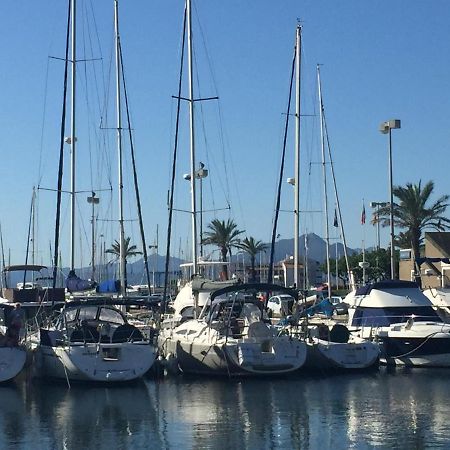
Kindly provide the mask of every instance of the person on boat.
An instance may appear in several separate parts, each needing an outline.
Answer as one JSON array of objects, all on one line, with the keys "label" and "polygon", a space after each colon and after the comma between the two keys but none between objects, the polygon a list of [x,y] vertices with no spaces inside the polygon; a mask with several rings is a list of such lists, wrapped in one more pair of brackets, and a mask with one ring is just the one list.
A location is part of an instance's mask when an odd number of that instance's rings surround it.
[{"label": "person on boat", "polygon": [[7,331],[8,342],[10,346],[18,346],[20,338],[20,333],[23,326],[23,311],[21,307],[20,303],[16,303],[14,309],[10,312],[9,317],[9,323]]}]

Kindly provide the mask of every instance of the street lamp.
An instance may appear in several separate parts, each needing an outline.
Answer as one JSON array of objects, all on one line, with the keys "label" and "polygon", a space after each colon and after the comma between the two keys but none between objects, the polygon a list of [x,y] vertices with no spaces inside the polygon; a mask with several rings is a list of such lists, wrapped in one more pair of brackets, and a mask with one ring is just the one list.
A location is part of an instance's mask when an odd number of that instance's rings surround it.
[{"label": "street lamp", "polygon": [[377,250],[381,249],[380,248],[380,230],[379,215],[379,211],[380,207],[385,207],[390,203],[386,202],[370,202],[370,207],[372,208],[376,208],[376,221],[377,229],[376,227],[377,234],[376,232]]},{"label": "street lamp", "polygon": [[91,229],[91,246],[92,244],[91,253],[92,278],[92,280],[95,280],[95,224],[95,205],[98,205],[100,201],[99,197],[96,197],[96,193],[92,191],[92,195],[88,197],[87,198],[87,202],[92,205]]},{"label": "street lamp", "polygon": [[[203,246],[202,242],[203,232],[202,226],[203,228],[202,217],[203,213],[202,196],[202,180],[208,176],[208,170],[203,167],[205,167],[204,163],[200,162],[199,163],[199,169],[196,170],[195,174],[195,178],[200,180],[200,256],[203,256]],[[191,174],[184,174],[183,177],[185,180],[190,181],[191,179]]]},{"label": "street lamp", "polygon": [[380,126],[380,132],[384,134],[389,134],[389,174],[390,196],[390,232],[391,262],[391,279],[395,279],[394,256],[394,228],[393,205],[393,185],[392,162],[392,146],[391,129],[401,129],[401,121],[397,119],[393,119],[382,123]]}]

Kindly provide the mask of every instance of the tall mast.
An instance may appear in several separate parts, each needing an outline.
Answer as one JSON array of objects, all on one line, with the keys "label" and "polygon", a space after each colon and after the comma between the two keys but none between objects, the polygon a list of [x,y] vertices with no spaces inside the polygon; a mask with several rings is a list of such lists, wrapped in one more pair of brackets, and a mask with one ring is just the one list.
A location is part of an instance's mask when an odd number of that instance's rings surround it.
[{"label": "tall mast", "polygon": [[299,192],[300,170],[300,93],[301,57],[301,37],[302,27],[298,23],[296,31],[296,101],[295,124],[295,165],[294,169],[295,173],[295,183],[294,206],[294,215],[295,219],[294,226],[294,283],[296,288],[299,288],[298,279],[299,253]]},{"label": "tall mast", "polygon": [[122,139],[121,101],[120,78],[121,80],[120,57],[120,41],[118,17],[118,0],[114,0],[115,26],[115,51],[116,73],[116,107],[117,129],[117,143],[118,159],[119,209],[119,225],[120,233],[119,239],[120,249],[120,255],[119,259],[120,265],[120,290],[119,295],[126,296],[125,265],[125,259],[124,244],[125,240],[124,233],[124,222],[123,199],[123,162]]},{"label": "tall mast", "polygon": [[323,108],[321,88],[320,73],[320,68],[317,64],[317,80],[318,84],[319,104],[320,120],[321,142],[322,164],[323,179],[324,199],[324,210],[325,230],[326,252],[327,274],[328,296],[331,300],[331,282],[330,259],[329,231],[328,212],[327,182],[326,171],[325,148],[325,140],[323,122],[324,121],[323,114]]},{"label": "tall mast", "polygon": [[76,97],[76,0],[71,0],[71,60],[72,64],[71,69],[71,132],[70,136],[71,154],[71,214],[70,265],[70,269],[74,271],[75,265],[75,219],[76,197],[76,184],[75,175],[76,153],[76,136],[75,132],[76,119],[75,115]]},{"label": "tall mast", "polygon": [[195,157],[194,121],[194,103],[193,80],[193,62],[192,39],[192,21],[191,0],[186,0],[188,43],[188,57],[189,79],[189,105],[190,127],[190,174],[191,196],[192,237],[192,273],[193,275],[197,274],[197,228],[196,205],[196,196]]}]

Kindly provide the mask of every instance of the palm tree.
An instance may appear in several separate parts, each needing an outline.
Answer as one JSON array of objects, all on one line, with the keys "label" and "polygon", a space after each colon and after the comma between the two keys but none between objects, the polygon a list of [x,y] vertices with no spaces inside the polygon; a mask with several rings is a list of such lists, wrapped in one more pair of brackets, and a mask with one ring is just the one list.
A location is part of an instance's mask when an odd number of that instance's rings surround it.
[{"label": "palm tree", "polygon": [[[231,255],[231,247],[238,247],[240,241],[238,236],[245,231],[237,230],[237,226],[233,220],[229,219],[225,222],[215,218],[207,227],[211,231],[206,231],[202,240],[202,243],[206,245],[215,245],[220,248],[222,262],[226,262],[228,253]],[[228,273],[227,266],[225,263],[222,268],[224,279],[228,279]]]},{"label": "palm tree", "polygon": [[[130,237],[126,237],[124,240],[124,245],[125,267],[125,271],[124,278],[127,285],[127,258],[138,255],[142,254],[142,252],[137,250],[137,245],[130,245]],[[120,242],[116,239],[109,249],[105,250],[105,253],[113,254],[114,256],[113,260],[109,262],[117,261],[120,257]]]},{"label": "palm tree", "polygon": [[251,266],[251,281],[255,281],[256,277],[256,272],[255,268],[256,260],[256,256],[261,252],[265,251],[267,248],[267,244],[262,243],[260,240],[256,241],[253,237],[247,237],[237,246],[245,252],[250,256]]},{"label": "palm tree", "polygon": [[[430,206],[427,206],[434,188],[434,184],[431,180],[422,188],[421,181],[417,184],[407,183],[405,187],[397,186],[393,187],[393,194],[399,200],[399,204],[394,202],[393,208],[394,224],[398,227],[407,230],[399,235],[404,243],[405,239],[412,249],[415,258],[420,257],[420,246],[422,239],[422,234],[425,229],[433,229],[439,231],[443,231],[450,227],[450,220],[443,216],[448,205],[449,195],[443,195]],[[390,206],[388,205],[379,209],[379,221],[384,226],[389,226]],[[374,212],[374,222],[378,221]]]}]

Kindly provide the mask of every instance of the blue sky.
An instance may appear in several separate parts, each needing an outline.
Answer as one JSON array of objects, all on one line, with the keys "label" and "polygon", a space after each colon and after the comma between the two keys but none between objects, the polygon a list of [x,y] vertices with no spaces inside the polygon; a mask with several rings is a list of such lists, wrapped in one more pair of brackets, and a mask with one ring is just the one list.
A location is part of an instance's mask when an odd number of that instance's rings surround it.
[{"label": "blue sky", "polygon": [[[263,241],[270,240],[291,62],[297,19],[303,22],[302,112],[306,115],[302,124],[301,210],[322,210],[319,133],[317,111],[316,63],[320,63],[325,108],[348,244],[359,248],[364,237],[368,246],[375,244],[375,228],[359,225],[363,198],[369,215],[369,202],[388,200],[388,138],[377,131],[381,122],[395,117],[402,120],[402,128],[393,132],[394,184],[434,180],[436,195],[450,193],[448,172],[450,99],[450,53],[448,23],[450,4],[447,0],[419,1],[318,0],[314,1],[224,0],[194,0],[194,42],[200,95],[220,98],[197,107],[197,161],[204,161],[211,173],[204,183],[204,210],[221,209],[230,201],[231,211],[204,212],[204,220],[233,218],[245,233]],[[12,264],[24,262],[32,186],[55,188],[58,157],[63,63],[48,56],[63,57],[67,2],[52,0],[33,2],[2,0],[0,7],[0,81],[0,146],[2,154],[2,193],[0,197],[0,219],[6,252],[10,248]],[[180,0],[120,0],[120,25],[148,244],[153,243],[159,225],[159,254],[164,254],[167,219],[166,202],[174,135],[175,103],[171,96],[176,95],[184,2]],[[116,184],[114,132],[99,129],[100,111],[104,111],[104,98],[108,97],[109,128],[113,126],[111,60],[113,0],[79,0],[79,58],[103,58],[79,66],[80,80],[78,151],[79,165],[77,184],[80,190],[96,190],[101,198],[97,236],[109,245],[117,235],[115,194],[100,190]],[[54,225],[55,193],[40,189],[36,225],[36,261],[48,264]],[[189,189],[181,174],[188,172],[187,117],[184,104],[176,194],[176,208],[189,210]],[[84,193],[79,195],[79,212],[77,261],[86,265],[89,261],[89,210]],[[189,216],[181,211],[175,215],[173,254],[188,257],[190,229]],[[127,191],[127,233],[138,244],[139,238],[132,192]],[[320,213],[302,213],[301,229],[323,235],[323,219]],[[63,264],[68,264],[68,212],[66,195],[61,235]],[[293,236],[293,214],[282,212],[278,229],[282,239]],[[289,135],[285,178],[293,174],[293,128]],[[281,209],[292,210],[293,192],[284,182]],[[382,230],[382,244],[388,243],[388,230]],[[89,162],[101,158],[92,171]],[[93,73],[97,75],[97,88],[93,88]],[[66,189],[69,162],[66,158]],[[101,87],[103,77],[109,89]],[[82,81],[86,71],[90,81]]]}]

